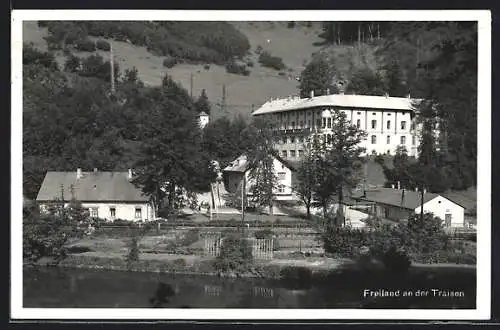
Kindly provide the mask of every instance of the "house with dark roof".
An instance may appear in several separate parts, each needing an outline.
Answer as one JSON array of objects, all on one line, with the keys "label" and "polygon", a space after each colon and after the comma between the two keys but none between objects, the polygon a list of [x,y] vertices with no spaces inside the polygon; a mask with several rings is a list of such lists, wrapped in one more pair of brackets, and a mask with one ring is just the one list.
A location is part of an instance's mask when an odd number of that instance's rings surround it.
[{"label": "house with dark roof", "polygon": [[378,188],[356,193],[351,198],[360,204],[369,204],[371,207],[371,213],[388,220],[397,221],[408,219],[409,215],[413,213],[419,214],[421,210],[422,201],[424,213],[430,212],[444,221],[445,227],[463,227],[466,225],[464,221],[464,207],[456,202],[436,193],[431,193],[424,190],[423,197],[421,192],[414,190],[387,188]]},{"label": "house with dark roof", "polygon": [[[245,179],[246,192],[249,197],[251,194],[252,180],[250,177],[250,170],[246,155],[241,155],[227,166],[223,170],[224,184],[227,191],[232,193],[240,191],[243,183],[243,179]],[[277,200],[289,200],[294,199],[293,189],[293,185],[295,178],[295,167],[290,162],[286,161],[275,155],[273,158],[273,165],[276,176],[278,180],[278,184],[274,190],[274,195]]]},{"label": "house with dark roof", "polygon": [[36,199],[42,210],[46,209],[47,205],[62,200],[68,202],[73,199],[81,203],[84,208],[88,208],[91,216],[111,220],[119,219],[137,221],[146,221],[155,219],[154,209],[148,197],[142,193],[141,189],[132,184],[133,174],[131,169],[126,172],[104,172],[95,170],[91,172],[83,172],[80,168],[75,172],[58,172],[48,171],[41,186]]}]

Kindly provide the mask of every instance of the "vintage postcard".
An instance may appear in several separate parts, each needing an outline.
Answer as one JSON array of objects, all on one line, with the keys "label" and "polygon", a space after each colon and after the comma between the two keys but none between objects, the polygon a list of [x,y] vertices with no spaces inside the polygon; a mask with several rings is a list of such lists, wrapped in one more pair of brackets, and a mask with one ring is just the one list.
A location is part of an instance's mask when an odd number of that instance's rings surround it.
[{"label": "vintage postcard", "polygon": [[440,11],[389,10],[385,11],[78,11],[12,11],[12,109],[11,318],[16,319],[100,319],[233,320],[382,319],[477,320],[490,318],[490,181],[491,18],[488,10]]}]

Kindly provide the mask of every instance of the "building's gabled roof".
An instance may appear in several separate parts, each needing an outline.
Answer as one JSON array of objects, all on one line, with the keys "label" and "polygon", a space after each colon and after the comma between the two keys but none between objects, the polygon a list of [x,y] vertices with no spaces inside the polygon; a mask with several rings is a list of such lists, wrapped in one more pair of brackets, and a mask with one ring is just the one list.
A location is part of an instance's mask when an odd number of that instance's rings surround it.
[{"label": "building's gabled roof", "polygon": [[297,170],[297,169],[300,165],[300,160],[295,160],[285,159],[280,156],[277,154],[275,154],[274,157],[279,161],[293,172]]},{"label": "building's gabled roof", "polygon": [[265,103],[258,109],[251,114],[256,115],[271,113],[318,107],[331,106],[351,108],[372,109],[384,109],[404,111],[413,111],[414,109],[412,102],[419,100],[409,98],[363,95],[334,94],[326,95],[309,98],[300,98],[296,97],[273,100]]},{"label": "building's gabled roof", "polygon": [[[355,200],[372,202],[400,207],[401,208],[414,210],[421,206],[421,192],[417,192],[412,190],[408,190],[387,188],[378,188],[374,190],[366,190],[366,195],[365,197],[361,191],[352,196]],[[438,194],[426,192],[424,195],[424,204],[433,199],[440,196]],[[404,192],[404,199],[403,196],[403,190]]]},{"label": "building's gabled roof", "polygon": [[[241,155],[233,161],[227,166],[222,170],[225,172],[236,172],[243,173],[249,170],[249,163],[247,160],[247,156],[245,155]],[[293,171],[295,169],[290,163],[279,156],[274,154],[272,156],[288,168]]]},{"label": "building's gabled roof", "polygon": [[248,164],[246,155],[241,155],[233,161],[227,166],[222,170],[225,172],[238,172],[243,173],[247,171],[248,170],[249,162]]},{"label": "building's gabled roof", "polygon": [[150,199],[142,193],[140,189],[131,182],[128,177],[128,172],[82,172],[82,177],[78,180],[76,172],[52,172],[48,171],[38,193],[37,201],[52,201],[57,199],[61,199],[61,184],[64,191],[64,200],[70,200],[73,196],[77,201],[110,202],[145,202]]}]

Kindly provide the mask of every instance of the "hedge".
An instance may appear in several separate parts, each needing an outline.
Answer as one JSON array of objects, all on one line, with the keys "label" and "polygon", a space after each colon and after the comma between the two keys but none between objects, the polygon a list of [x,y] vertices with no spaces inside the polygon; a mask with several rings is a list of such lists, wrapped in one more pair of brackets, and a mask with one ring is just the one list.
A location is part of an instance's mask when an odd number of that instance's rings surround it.
[{"label": "hedge", "polygon": [[96,48],[105,51],[109,51],[111,50],[111,46],[109,42],[105,40],[100,39],[96,41]]}]

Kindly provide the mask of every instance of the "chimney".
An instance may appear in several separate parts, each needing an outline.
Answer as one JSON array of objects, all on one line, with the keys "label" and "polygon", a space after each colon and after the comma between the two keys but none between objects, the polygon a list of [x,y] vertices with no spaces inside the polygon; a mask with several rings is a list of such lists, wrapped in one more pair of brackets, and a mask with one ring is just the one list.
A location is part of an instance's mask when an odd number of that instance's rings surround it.
[{"label": "chimney", "polygon": [[313,98],[314,96],[314,90],[311,90],[310,93],[310,98]]},{"label": "chimney", "polygon": [[385,93],[385,97],[388,98],[389,98],[389,94],[387,93]]},{"label": "chimney", "polygon": [[415,187],[415,192],[418,192],[418,187]]},{"label": "chimney", "polygon": [[400,190],[400,181],[397,181],[397,189]]},{"label": "chimney", "polygon": [[128,169],[128,179],[131,180],[132,178],[132,169]]},{"label": "chimney", "polygon": [[393,183],[391,186],[392,189],[395,189],[395,185]]},{"label": "chimney", "polygon": [[77,179],[81,179],[82,177],[82,172],[81,168],[77,168]]},{"label": "chimney", "polygon": [[407,96],[408,99],[412,98],[411,97],[410,93],[408,93]]},{"label": "chimney", "polygon": [[326,91],[326,95],[330,95],[330,88],[327,88]]},{"label": "chimney", "polygon": [[93,171],[95,173],[98,171],[97,168],[94,168]]},{"label": "chimney", "polygon": [[424,188],[423,191],[424,194],[428,193],[427,192],[426,188]]}]

